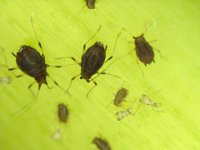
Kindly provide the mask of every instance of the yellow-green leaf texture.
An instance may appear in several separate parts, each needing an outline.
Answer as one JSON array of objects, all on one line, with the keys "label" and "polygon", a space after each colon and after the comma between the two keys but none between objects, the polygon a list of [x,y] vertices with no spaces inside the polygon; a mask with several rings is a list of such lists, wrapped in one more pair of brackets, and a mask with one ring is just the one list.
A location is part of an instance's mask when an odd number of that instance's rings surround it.
[{"label": "yellow-green leaf texture", "polygon": [[[70,89],[71,97],[54,85],[52,81],[48,79],[49,86],[54,88],[50,89],[43,85],[36,100],[28,111],[24,111],[19,115],[14,114],[33,98],[27,87],[34,80],[26,75],[20,78],[16,78],[4,67],[0,67],[0,76],[11,76],[13,80],[11,84],[0,83],[0,150],[56,150],[91,150],[98,149],[91,142],[95,136],[99,136],[108,141],[113,150],[200,150],[200,116],[200,96],[199,92],[200,74],[200,2],[196,0],[167,0],[163,1],[159,0],[114,0],[97,0],[95,10],[88,10],[83,0],[13,0],[0,0],[0,47],[5,50],[9,67],[16,67],[15,59],[10,52],[16,53],[22,45],[26,44],[36,48],[41,52],[34,35],[29,16],[33,16],[33,21],[38,38],[42,43],[47,63],[53,65],[65,65],[72,64],[72,60],[54,60],[55,57],[73,56],[79,61],[81,60],[82,48],[84,44],[98,28],[101,24],[101,31],[86,45],[89,46],[96,41],[100,41],[108,46],[107,57],[112,55],[114,45],[116,37],[122,28],[126,28],[133,35],[137,36],[146,30],[144,24],[150,23],[145,33],[145,37],[153,47],[161,52],[155,51],[155,62],[145,67],[137,58],[134,50],[135,46],[131,35],[123,31],[118,41],[114,55],[114,60],[124,55],[126,56],[114,63],[106,72],[120,76],[119,79],[109,75],[101,75],[96,80],[98,85],[87,98],[86,93],[94,85],[83,80],[76,79]],[[80,72],[80,68],[77,64],[62,68],[48,68],[48,72],[62,87],[66,89],[72,77]],[[139,103],[138,100],[141,94],[145,94],[162,105],[157,109],[142,105],[134,116],[130,115],[121,121],[116,120],[115,112],[131,107],[134,111]],[[112,106],[112,101],[116,92],[121,87],[129,88],[129,94],[121,109]],[[67,124],[59,123],[57,116],[57,106],[61,101],[68,106],[70,114]],[[61,131],[60,139],[54,140],[57,129]],[[0,63],[5,64],[2,50],[1,52]],[[36,94],[38,85],[34,84],[33,90]],[[104,65],[101,71],[112,62],[112,60]],[[15,74],[22,74],[19,69]],[[127,55],[130,50],[134,51]]]}]

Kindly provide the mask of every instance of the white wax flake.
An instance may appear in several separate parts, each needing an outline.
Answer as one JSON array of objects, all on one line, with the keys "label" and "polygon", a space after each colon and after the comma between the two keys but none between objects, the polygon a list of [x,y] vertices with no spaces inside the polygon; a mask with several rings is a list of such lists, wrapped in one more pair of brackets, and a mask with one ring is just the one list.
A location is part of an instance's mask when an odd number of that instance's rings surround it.
[{"label": "white wax flake", "polygon": [[131,114],[134,115],[131,110],[131,108],[127,108],[126,110],[116,112],[117,120],[120,121],[127,116]]},{"label": "white wax flake", "polygon": [[0,83],[8,84],[11,83],[12,78],[8,76],[1,76],[0,79]]},{"label": "white wax flake", "polygon": [[151,100],[147,95],[143,94],[142,94],[141,98],[139,100],[140,102],[146,105],[148,105],[154,107],[159,107],[157,106],[161,105]]}]

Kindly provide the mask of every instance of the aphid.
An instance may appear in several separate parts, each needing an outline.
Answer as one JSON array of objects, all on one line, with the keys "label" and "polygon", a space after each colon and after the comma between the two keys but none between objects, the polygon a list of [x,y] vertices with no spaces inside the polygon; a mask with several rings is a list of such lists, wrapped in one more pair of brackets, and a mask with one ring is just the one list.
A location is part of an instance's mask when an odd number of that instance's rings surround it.
[{"label": "aphid", "polygon": [[9,84],[11,83],[12,79],[10,76],[1,76],[0,79],[0,83]]},{"label": "aphid", "polygon": [[140,99],[138,100],[143,104],[148,105],[154,107],[158,107],[161,105],[151,100],[147,95],[143,94],[142,94]]},{"label": "aphid", "polygon": [[96,0],[86,0],[86,4],[89,10],[90,9],[95,9],[95,4]]},{"label": "aphid", "polygon": [[136,54],[137,56],[142,63],[144,63],[145,67],[147,64],[151,64],[152,61],[155,62],[154,57],[154,52],[152,46],[148,43],[144,37],[144,34],[139,35],[141,36],[135,37],[133,35],[134,40],[135,38]]},{"label": "aphid", "polygon": [[108,142],[102,139],[103,138],[95,137],[92,142],[96,145],[99,150],[111,150],[111,148]]},{"label": "aphid", "polygon": [[[43,49],[41,44],[38,39],[33,25],[32,16],[31,18],[31,22],[33,30],[39,46],[42,51],[42,54],[39,53],[36,49],[31,46],[27,45],[22,45],[17,53],[17,54],[12,53],[13,56],[16,57],[16,61],[18,68],[10,68],[8,69],[11,71],[15,70],[19,68],[20,70],[31,77],[33,77],[38,84],[38,90],[40,89],[42,84],[46,84],[48,88],[47,81],[46,82],[47,75],[54,83],[54,84],[63,90],[53,78],[48,75],[47,71],[47,67],[50,67],[45,62],[45,57],[43,53]],[[28,88],[30,89],[35,82],[31,83]],[[58,68],[62,66],[50,66],[53,67],[57,67]],[[15,77],[20,77],[23,75],[18,75]]]},{"label": "aphid", "polygon": [[116,112],[115,116],[116,115],[117,116],[117,120],[120,121],[127,116],[132,114],[133,115],[134,115],[131,110],[131,108],[127,108],[126,110]]},{"label": "aphid", "polygon": [[68,109],[66,105],[62,103],[61,103],[59,104],[58,105],[58,117],[60,122],[65,123],[66,123],[68,119],[69,113]]},{"label": "aphid", "polygon": [[118,90],[117,94],[115,95],[114,104],[115,106],[119,107],[123,104],[122,103],[125,99],[128,94],[128,89],[124,88],[120,88],[122,89]]},{"label": "aphid", "polygon": [[[83,49],[82,59],[81,63],[78,63],[72,56],[71,59],[80,65],[81,69],[81,73],[73,77],[71,80],[68,88],[67,90],[68,92],[71,86],[72,82],[72,81],[80,75],[80,79],[85,79],[88,83],[92,81],[94,84],[94,86],[88,91],[87,96],[96,85],[97,87],[97,83],[93,80],[96,78],[101,74],[108,74],[104,71],[106,70],[105,68],[102,72],[98,72],[99,70],[103,65],[103,64],[107,62],[113,58],[113,56],[111,56],[106,60],[105,61],[106,55],[107,46],[105,46],[100,42],[96,42],[88,48],[86,50],[86,44],[100,31],[101,27],[101,25],[99,28],[93,36],[84,44]],[[92,76],[97,73],[97,76],[91,79]],[[117,36],[116,42],[120,35],[120,32]],[[115,49],[116,44],[115,42],[114,51]],[[110,75],[112,75],[111,73]]]}]

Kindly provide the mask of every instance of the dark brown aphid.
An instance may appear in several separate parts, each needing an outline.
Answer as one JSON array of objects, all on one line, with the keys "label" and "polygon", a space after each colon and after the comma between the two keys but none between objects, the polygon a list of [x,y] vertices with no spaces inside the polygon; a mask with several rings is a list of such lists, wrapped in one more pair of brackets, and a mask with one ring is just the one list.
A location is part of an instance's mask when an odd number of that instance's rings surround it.
[{"label": "dark brown aphid", "polygon": [[89,9],[95,9],[95,4],[96,0],[86,0],[86,4]]},{"label": "dark brown aphid", "polygon": [[[36,49],[32,47],[27,45],[22,45],[16,55],[14,55],[16,58],[16,62],[20,70],[21,70],[26,74],[34,78],[38,84],[38,89],[40,89],[41,85],[44,84],[48,85],[47,84],[46,78],[48,74],[46,70],[47,65],[45,63],[45,59],[44,55],[40,55],[40,54]],[[40,43],[39,45],[41,45]]]},{"label": "dark brown aphid", "polygon": [[147,64],[151,64],[152,61],[155,62],[154,57],[154,52],[152,46],[148,43],[144,37],[144,34],[139,35],[141,36],[135,37],[133,35],[134,40],[135,38],[136,54],[137,56],[142,63],[144,63],[145,67]]},{"label": "dark brown aphid", "polygon": [[111,150],[111,148],[107,141],[103,140],[102,138],[96,137],[95,137],[92,142],[97,146],[99,150]]},{"label": "dark brown aphid", "polygon": [[[93,36],[84,44],[83,49],[82,59],[81,63],[79,63],[74,59],[76,58],[70,57],[70,58],[78,64],[80,65],[81,69],[81,73],[73,77],[71,80],[68,88],[67,91],[68,92],[71,86],[73,80],[79,76],[80,74],[80,79],[85,79],[88,83],[92,81],[94,84],[94,86],[88,91],[87,96],[96,85],[97,87],[97,85],[96,81],[93,80],[101,74],[109,74],[104,71],[106,70],[105,68],[102,72],[98,72],[99,70],[103,65],[103,64],[107,62],[113,58],[113,56],[111,56],[107,59],[105,61],[106,55],[107,46],[105,46],[100,42],[95,42],[93,45],[86,49],[86,44],[100,31],[101,27],[101,25],[99,28]],[[91,78],[94,74],[96,74],[98,75],[93,78],[91,80]],[[118,38],[120,34],[118,34],[117,38],[118,40]],[[116,47],[116,42],[115,45]],[[111,73],[110,75],[112,75]]]},{"label": "dark brown aphid", "polygon": [[69,113],[68,109],[66,105],[62,103],[58,104],[58,117],[60,122],[66,123],[68,119]]},{"label": "dark brown aphid", "polygon": [[124,88],[121,88],[121,90],[120,88],[115,96],[114,103],[115,106],[119,107],[123,104],[122,103],[125,99],[128,94],[128,89]]},{"label": "dark brown aphid", "polygon": [[[32,17],[31,16],[31,21],[34,33],[39,45],[40,49],[42,50],[42,54],[39,53],[36,49],[31,46],[26,45],[22,45],[18,51],[17,54],[11,53],[16,57],[16,61],[18,68],[10,68],[8,69],[11,71],[15,70],[19,68],[23,72],[31,77],[33,77],[38,84],[38,90],[40,89],[42,84],[46,84],[48,88],[47,81],[46,82],[47,75],[54,83],[54,84],[63,90],[54,79],[49,76],[47,72],[47,67],[50,67],[50,66],[45,63],[45,57],[43,53],[43,49],[41,44],[38,39],[33,25]],[[35,82],[31,83],[28,88],[30,89]],[[62,66],[51,66],[51,67],[55,67],[58,68]],[[20,77],[23,75],[18,75],[15,77]]]},{"label": "dark brown aphid", "polygon": [[102,43],[98,42],[96,42],[91,46],[90,46],[82,56],[81,69],[81,75],[80,79],[84,79],[88,82],[90,82],[90,77],[91,79],[92,75],[96,74],[97,72],[102,66],[105,60],[106,54],[107,46],[104,47]]}]

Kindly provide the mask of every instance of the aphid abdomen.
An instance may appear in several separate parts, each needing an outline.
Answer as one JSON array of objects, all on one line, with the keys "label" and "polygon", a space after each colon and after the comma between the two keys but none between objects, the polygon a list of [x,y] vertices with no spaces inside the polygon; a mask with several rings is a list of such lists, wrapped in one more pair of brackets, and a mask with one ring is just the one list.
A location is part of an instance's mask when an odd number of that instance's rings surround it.
[{"label": "aphid abdomen", "polygon": [[86,4],[89,9],[95,9],[95,1],[97,0],[86,0]]},{"label": "aphid abdomen", "polygon": [[29,46],[22,46],[17,54],[17,58],[16,59],[18,67],[25,73],[32,77],[36,78],[42,75],[42,76],[46,76],[47,75],[46,70],[46,66],[44,58],[39,54],[39,52],[33,48]]},{"label": "aphid abdomen", "polygon": [[106,49],[104,49],[103,45],[97,42],[95,44],[88,48],[88,50],[84,53],[82,57],[81,68],[81,75],[89,79],[89,78],[99,70],[103,64],[105,60],[106,54],[105,56]]},{"label": "aphid abdomen", "polygon": [[144,43],[138,43],[136,46],[136,53],[141,62],[143,62],[145,64],[150,64],[153,60],[154,62],[154,55],[152,47],[146,42],[142,42]]}]

